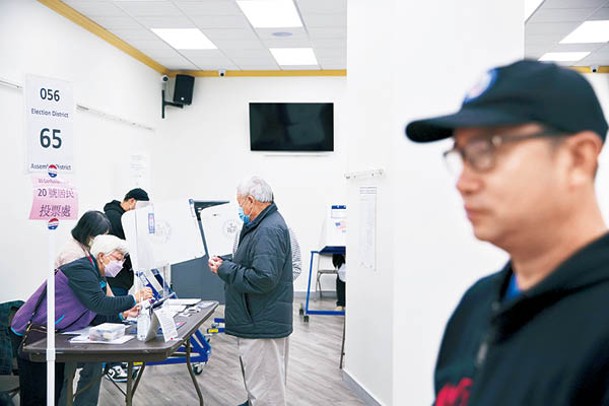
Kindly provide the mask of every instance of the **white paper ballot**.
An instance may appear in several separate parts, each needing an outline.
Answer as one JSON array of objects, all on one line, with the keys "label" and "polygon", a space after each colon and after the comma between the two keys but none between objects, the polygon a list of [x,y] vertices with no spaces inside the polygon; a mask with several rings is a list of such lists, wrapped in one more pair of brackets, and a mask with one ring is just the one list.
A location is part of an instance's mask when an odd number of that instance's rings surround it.
[{"label": "white paper ballot", "polygon": [[161,326],[162,334],[165,342],[178,338],[177,328],[175,322],[173,318],[173,313],[162,307],[161,308],[153,311],[154,314],[153,319],[157,319],[157,323],[153,323]]},{"label": "white paper ballot", "polygon": [[81,335],[73,338],[68,341],[75,344],[82,343],[88,343],[111,344],[122,344],[134,338],[134,335],[125,335],[116,339],[107,341],[99,340],[93,340],[89,339],[88,335]]}]

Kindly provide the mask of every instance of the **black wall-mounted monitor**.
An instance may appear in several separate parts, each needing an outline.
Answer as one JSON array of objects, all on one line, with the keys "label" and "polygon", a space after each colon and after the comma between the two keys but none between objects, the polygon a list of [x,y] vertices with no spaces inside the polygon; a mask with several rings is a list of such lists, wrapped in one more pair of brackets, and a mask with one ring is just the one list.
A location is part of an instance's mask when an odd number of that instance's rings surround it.
[{"label": "black wall-mounted monitor", "polygon": [[334,150],[334,126],[333,103],[249,103],[250,147],[251,151],[290,151],[297,152],[302,151],[321,152]]}]

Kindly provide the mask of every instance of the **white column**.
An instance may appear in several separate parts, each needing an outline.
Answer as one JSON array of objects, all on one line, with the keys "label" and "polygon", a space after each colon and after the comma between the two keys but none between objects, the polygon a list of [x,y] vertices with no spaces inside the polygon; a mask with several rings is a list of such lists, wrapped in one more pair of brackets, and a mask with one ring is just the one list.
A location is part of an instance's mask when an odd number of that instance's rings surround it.
[{"label": "white column", "polygon": [[[385,176],[349,182],[349,217],[346,363],[345,372],[381,403],[388,405],[430,404],[433,398],[433,370],[444,325],[464,290],[478,277],[496,270],[505,257],[497,250],[475,241],[465,218],[458,195],[442,162],[441,152],[449,147],[450,141],[432,145],[416,145],[406,140],[403,131],[405,123],[414,118],[452,112],[458,108],[465,92],[486,69],[521,58],[524,51],[523,3],[475,0],[454,1],[450,0],[411,1],[397,0],[350,0],[348,4],[348,62],[349,138],[348,170],[356,172],[364,169],[384,168]],[[376,267],[373,271],[359,265],[361,220],[360,186],[377,186]]]}]

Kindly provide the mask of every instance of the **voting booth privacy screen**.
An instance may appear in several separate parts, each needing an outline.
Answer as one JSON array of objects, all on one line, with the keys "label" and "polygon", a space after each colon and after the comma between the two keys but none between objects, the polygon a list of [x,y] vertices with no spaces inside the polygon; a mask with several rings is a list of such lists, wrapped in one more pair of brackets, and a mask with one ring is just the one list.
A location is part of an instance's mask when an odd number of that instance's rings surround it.
[{"label": "voting booth privacy screen", "polygon": [[183,262],[205,256],[205,252],[192,199],[180,199],[175,201],[158,202],[126,212],[122,215],[122,223],[130,249],[130,255],[134,271],[143,271]]},{"label": "voting booth privacy screen", "polygon": [[250,147],[253,151],[334,151],[334,126],[333,103],[249,103]]},{"label": "voting booth privacy screen", "polygon": [[331,205],[328,210],[322,227],[322,231],[320,241],[320,250],[329,247],[346,247],[347,211],[346,205]]},{"label": "voting booth privacy screen", "polygon": [[231,254],[237,237],[237,233],[241,230],[242,223],[238,216],[238,205],[235,203],[230,203],[209,207],[200,211],[201,223],[205,237],[205,242],[210,256],[225,256]]}]

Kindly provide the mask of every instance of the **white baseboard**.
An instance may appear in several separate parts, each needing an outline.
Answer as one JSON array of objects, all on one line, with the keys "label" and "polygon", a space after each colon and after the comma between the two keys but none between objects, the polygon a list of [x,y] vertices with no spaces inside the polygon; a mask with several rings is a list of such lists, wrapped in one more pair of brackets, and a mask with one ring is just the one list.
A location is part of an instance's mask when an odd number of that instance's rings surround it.
[{"label": "white baseboard", "polygon": [[343,379],[346,384],[354,394],[362,400],[366,406],[382,406],[382,404],[376,399],[354,379],[351,377],[347,371],[343,370]]}]

